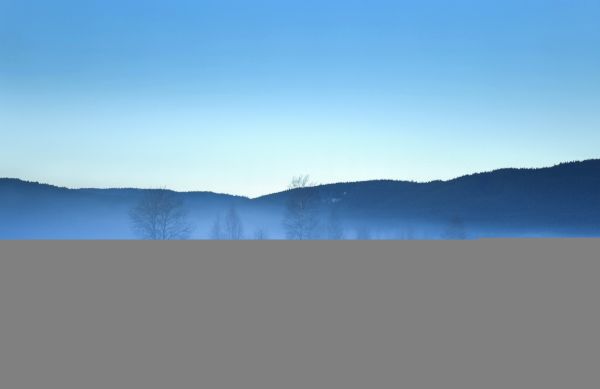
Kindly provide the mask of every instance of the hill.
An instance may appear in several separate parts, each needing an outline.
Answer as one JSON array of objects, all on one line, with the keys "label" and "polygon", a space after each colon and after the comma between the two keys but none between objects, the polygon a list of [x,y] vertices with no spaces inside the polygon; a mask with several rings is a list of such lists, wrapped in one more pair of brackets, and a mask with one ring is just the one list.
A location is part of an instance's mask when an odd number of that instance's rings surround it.
[{"label": "hill", "polygon": [[[360,229],[368,229],[370,236],[384,238],[441,238],[453,223],[459,223],[469,237],[564,236],[600,236],[600,159],[586,161],[565,163],[551,167],[536,169],[505,169],[469,175],[446,181],[434,181],[425,183],[385,180],[330,184],[304,189],[312,192],[319,200],[319,210],[323,224],[334,209],[350,238]],[[133,239],[129,221],[129,211],[147,190],[140,189],[70,189],[12,179],[0,179],[0,239]],[[283,237],[281,222],[286,200],[294,191],[283,191],[254,199],[208,192],[175,192],[184,202],[189,210],[189,216],[195,227],[194,238],[205,238],[214,219],[233,205],[237,208],[245,225],[248,237],[256,229],[267,230],[271,238]]]}]

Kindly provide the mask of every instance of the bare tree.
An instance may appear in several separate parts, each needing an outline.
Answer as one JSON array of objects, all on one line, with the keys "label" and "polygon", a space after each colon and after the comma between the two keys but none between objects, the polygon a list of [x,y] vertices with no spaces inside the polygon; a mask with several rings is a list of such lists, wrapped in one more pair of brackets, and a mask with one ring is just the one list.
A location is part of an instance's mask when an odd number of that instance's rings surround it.
[{"label": "bare tree", "polygon": [[130,212],[130,217],[133,229],[140,238],[151,240],[175,240],[188,238],[192,230],[192,228],[187,219],[187,212],[181,199],[177,197],[175,193],[171,191],[163,189],[151,190],[146,192],[135,207]]},{"label": "bare tree", "polygon": [[344,239],[344,231],[342,225],[340,221],[339,214],[337,207],[333,207],[330,212],[327,222],[326,231],[327,239],[332,240],[340,240]]},{"label": "bare tree", "polygon": [[268,239],[268,235],[266,231],[264,229],[260,228],[259,228],[255,230],[254,235],[254,240],[266,240]]},{"label": "bare tree", "polygon": [[219,240],[223,239],[223,233],[221,223],[221,218],[219,214],[215,219],[211,228],[210,235],[210,239],[215,240]]},{"label": "bare tree", "polygon": [[467,238],[466,228],[463,220],[459,216],[455,216],[450,219],[442,235],[442,239],[453,240],[463,240]]},{"label": "bare tree", "polygon": [[316,191],[312,188],[314,184],[310,183],[308,175],[293,177],[288,189],[288,196],[283,223],[287,239],[300,240],[315,239],[319,222],[318,217],[318,199]]},{"label": "bare tree", "polygon": [[243,239],[243,226],[240,218],[235,207],[232,205],[228,211],[225,217],[224,226],[224,238],[228,240],[239,240]]}]

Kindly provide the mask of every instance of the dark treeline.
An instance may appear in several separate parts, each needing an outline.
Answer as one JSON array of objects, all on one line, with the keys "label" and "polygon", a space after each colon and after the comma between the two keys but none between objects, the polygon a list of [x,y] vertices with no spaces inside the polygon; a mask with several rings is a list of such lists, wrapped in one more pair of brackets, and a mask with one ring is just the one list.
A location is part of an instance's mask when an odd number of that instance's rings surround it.
[{"label": "dark treeline", "polygon": [[[426,231],[421,229],[419,235],[413,225],[384,225],[379,222],[362,220],[358,223],[345,221],[337,201],[323,197],[317,186],[310,182],[308,174],[292,178],[279,211],[280,225],[258,226],[262,220],[252,220],[245,222],[233,201],[224,211],[218,213],[206,234],[199,233],[193,234],[194,226],[185,203],[178,198],[175,192],[164,189],[148,190],[139,200],[130,212],[130,219],[133,230],[138,238],[154,240],[181,240],[190,238],[215,240],[272,239],[305,240],[337,240],[354,239],[358,240],[391,239],[467,239],[468,235],[463,220],[457,215],[448,220],[435,231],[430,228]],[[246,230],[247,223],[255,226],[250,234]],[[274,230],[276,234],[270,237],[266,231]],[[278,220],[275,213],[273,220]]]},{"label": "dark treeline", "polygon": [[600,160],[589,160],[540,169],[506,169],[466,176],[451,180],[422,183],[385,180],[321,185],[313,184],[306,175],[293,178],[286,190],[254,199],[208,192],[176,192],[165,189],[70,189],[12,179],[0,179],[0,239],[214,239],[219,240],[262,239],[473,239],[485,237],[583,237],[600,236]]}]

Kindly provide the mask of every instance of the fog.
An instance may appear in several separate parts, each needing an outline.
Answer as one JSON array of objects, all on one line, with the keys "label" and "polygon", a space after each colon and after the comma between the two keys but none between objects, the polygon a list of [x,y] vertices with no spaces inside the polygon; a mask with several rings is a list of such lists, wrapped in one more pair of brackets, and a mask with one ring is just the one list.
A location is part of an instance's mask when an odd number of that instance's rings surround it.
[{"label": "fog", "polygon": [[425,239],[462,239],[537,237],[600,237],[600,160],[588,160],[539,169],[506,169],[460,177],[453,180],[424,183],[384,180],[318,185],[311,182],[307,176],[294,177],[284,191],[255,198],[205,192],[176,192],[164,189],[70,189],[15,179],[0,179],[0,239],[301,239],[383,239],[402,240]]}]

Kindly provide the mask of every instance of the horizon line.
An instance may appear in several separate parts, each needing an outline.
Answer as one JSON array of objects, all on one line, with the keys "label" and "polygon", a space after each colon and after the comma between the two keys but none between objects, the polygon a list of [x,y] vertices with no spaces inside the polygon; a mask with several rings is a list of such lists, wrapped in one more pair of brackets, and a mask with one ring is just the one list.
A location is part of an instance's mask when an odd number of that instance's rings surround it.
[{"label": "horizon line", "polygon": [[[362,183],[387,181],[391,182],[419,184],[425,184],[437,182],[449,182],[466,177],[482,174],[488,174],[505,170],[541,170],[554,168],[563,165],[589,162],[600,161],[600,157],[587,159],[566,161],[540,167],[506,167],[483,171],[468,173],[447,179],[437,179],[426,181],[419,181],[396,179],[384,178],[355,181],[344,181],[314,184],[310,187],[320,187],[333,185]],[[49,186],[60,189],[75,190],[138,190],[142,191],[157,190],[165,190],[176,193],[208,193],[212,194],[243,198],[252,200],[285,192],[289,189],[268,193],[253,197],[222,192],[218,192],[206,190],[193,190],[183,191],[163,187],[77,187],[61,186],[45,182],[29,180],[16,177],[0,177],[0,180],[14,180],[27,183]]]}]

